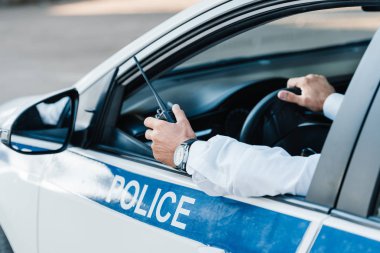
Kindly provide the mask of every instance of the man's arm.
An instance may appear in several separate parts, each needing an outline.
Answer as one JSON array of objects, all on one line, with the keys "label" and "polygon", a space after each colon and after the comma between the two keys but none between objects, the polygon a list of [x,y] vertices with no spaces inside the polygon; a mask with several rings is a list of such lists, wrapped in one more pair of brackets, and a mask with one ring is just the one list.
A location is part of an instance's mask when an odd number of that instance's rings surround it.
[{"label": "man's arm", "polygon": [[335,89],[329,83],[325,77],[320,75],[311,74],[304,77],[292,78],[288,80],[287,88],[297,87],[301,89],[302,93],[301,95],[297,95],[291,92],[285,91],[280,91],[278,94],[279,99],[283,100],[287,102],[294,103],[307,108],[313,111],[323,111],[325,116],[333,120],[334,120],[339,110],[341,104],[345,95],[335,93]]},{"label": "man's arm", "polygon": [[204,191],[210,195],[217,196],[231,194],[246,197],[255,197],[267,195],[273,196],[286,193],[305,196],[307,192],[320,156],[319,154],[308,157],[291,156],[283,149],[278,147],[274,148],[263,146],[254,146],[239,142],[237,140],[224,136],[216,136],[207,141],[197,141],[191,146],[189,158],[187,165],[187,172],[193,176],[193,181]]},{"label": "man's arm", "polygon": [[[319,154],[308,157],[292,157],[284,149],[248,145],[224,136],[217,136],[207,141],[197,141],[191,146],[187,163],[187,172],[192,176],[193,180],[202,190],[211,195],[218,195],[233,194],[241,196],[254,196],[273,195],[289,193],[299,195],[306,195],[310,183],[319,159]],[[153,154],[156,159],[174,168],[173,155],[176,147],[186,140],[194,138],[195,135],[183,111],[176,104],[172,109],[178,123],[170,123],[152,118],[147,118],[144,123],[149,129],[146,133],[146,138],[152,141]],[[303,94],[299,96],[282,90],[278,95],[280,99],[307,107],[312,110],[319,111],[323,109],[325,102],[335,91],[323,76],[309,75],[305,77],[290,79],[287,87],[300,87]],[[339,109],[339,104],[335,110]],[[337,105],[334,101],[332,104]]]},{"label": "man's arm", "polygon": [[[202,190],[211,195],[221,195],[232,194],[240,196],[252,196],[275,195],[288,193],[305,196],[320,155],[307,158],[303,157],[293,157],[281,148],[273,148],[262,146],[253,146],[239,142],[231,138],[223,136],[217,136],[207,141],[196,141],[191,147],[186,171],[193,176],[193,180]],[[171,123],[153,118],[147,118],[144,123],[150,129],[146,131],[146,138],[152,141],[154,156],[157,160],[174,167],[173,158],[175,148],[183,142],[196,136],[185,115],[177,104],[172,109],[178,123]]]}]

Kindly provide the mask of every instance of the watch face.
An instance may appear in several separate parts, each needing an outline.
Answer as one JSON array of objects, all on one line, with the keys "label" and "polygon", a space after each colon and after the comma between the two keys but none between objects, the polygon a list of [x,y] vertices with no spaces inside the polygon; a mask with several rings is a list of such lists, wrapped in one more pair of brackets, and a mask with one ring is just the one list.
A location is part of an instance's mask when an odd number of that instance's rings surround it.
[{"label": "watch face", "polygon": [[182,145],[181,145],[177,147],[174,154],[174,163],[176,166],[180,166],[183,160],[184,155],[185,151]]}]

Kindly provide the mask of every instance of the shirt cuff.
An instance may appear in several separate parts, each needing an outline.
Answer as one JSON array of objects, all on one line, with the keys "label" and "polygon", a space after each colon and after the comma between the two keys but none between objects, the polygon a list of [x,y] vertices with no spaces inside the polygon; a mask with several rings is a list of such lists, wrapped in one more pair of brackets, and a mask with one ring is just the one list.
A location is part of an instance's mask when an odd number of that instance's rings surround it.
[{"label": "shirt cuff", "polygon": [[207,142],[198,140],[199,141],[195,141],[191,146],[189,151],[189,155],[186,166],[186,170],[189,175],[193,175],[195,170],[193,169],[196,168],[198,166],[199,160],[199,159],[202,155],[207,147]]},{"label": "shirt cuff", "polygon": [[338,93],[334,93],[330,95],[329,95],[325,101],[323,107],[323,112],[326,117],[332,120],[334,120],[339,110],[344,98],[344,95]]}]

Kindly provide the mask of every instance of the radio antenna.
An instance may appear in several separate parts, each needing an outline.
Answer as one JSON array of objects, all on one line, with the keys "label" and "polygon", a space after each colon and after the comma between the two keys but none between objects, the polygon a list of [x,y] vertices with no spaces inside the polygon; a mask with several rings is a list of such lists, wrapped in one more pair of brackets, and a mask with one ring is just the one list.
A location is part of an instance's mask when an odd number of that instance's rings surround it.
[{"label": "radio antenna", "polygon": [[158,94],[154,87],[153,87],[146,74],[135,55],[133,58],[136,64],[146,83],[147,83],[151,90],[157,102],[160,109],[158,111],[158,115],[157,113],[156,118],[166,120],[173,123],[175,122],[175,117],[174,117],[172,112],[169,110],[168,109],[166,105]]}]

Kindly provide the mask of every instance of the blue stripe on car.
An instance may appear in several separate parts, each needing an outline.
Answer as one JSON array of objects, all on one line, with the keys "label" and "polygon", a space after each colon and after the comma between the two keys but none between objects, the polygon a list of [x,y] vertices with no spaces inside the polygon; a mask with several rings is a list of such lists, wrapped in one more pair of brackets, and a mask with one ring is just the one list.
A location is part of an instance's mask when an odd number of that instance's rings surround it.
[{"label": "blue stripe on car", "polygon": [[380,252],[380,242],[378,241],[340,230],[327,226],[323,226],[312,248],[311,253],[321,253],[328,252],[335,253],[333,252],[340,253],[374,252]]},{"label": "blue stripe on car", "polygon": [[[121,207],[120,202],[114,201],[109,202],[103,199],[88,197],[100,204],[118,212],[145,223],[200,242],[204,244],[224,249],[230,252],[295,252],[302,239],[305,232],[310,222],[305,220],[222,197],[211,197],[200,191],[166,182],[135,174],[107,164],[107,166],[113,174],[125,178],[126,182],[134,180],[138,182],[141,187],[140,192],[143,185],[147,185],[148,187],[141,206],[148,210],[158,189],[162,189],[162,194],[170,191],[176,194],[177,198],[177,204],[180,196],[185,196],[195,199],[194,204],[185,203],[184,208],[190,211],[188,216],[184,215],[178,216],[178,221],[186,225],[186,229],[181,229],[170,224],[170,222],[159,222],[154,214],[151,218],[135,213],[133,209],[126,210]],[[161,210],[162,213],[169,213],[173,216],[176,206],[167,200]]]},{"label": "blue stripe on car", "polygon": [[41,152],[52,151],[50,150],[45,148],[34,146],[32,146],[24,144],[16,143],[12,143],[12,146],[14,149],[21,150],[21,151],[26,149],[31,151],[32,152]]}]

